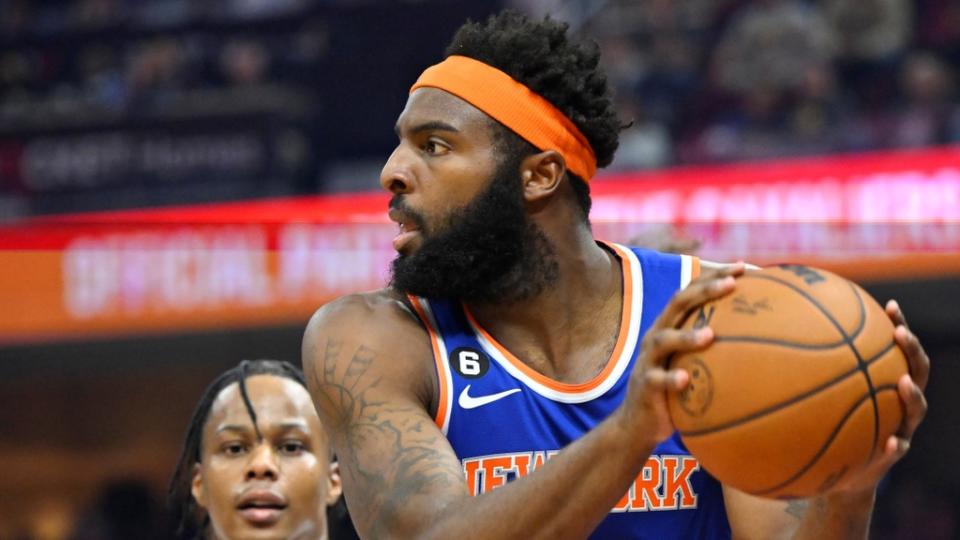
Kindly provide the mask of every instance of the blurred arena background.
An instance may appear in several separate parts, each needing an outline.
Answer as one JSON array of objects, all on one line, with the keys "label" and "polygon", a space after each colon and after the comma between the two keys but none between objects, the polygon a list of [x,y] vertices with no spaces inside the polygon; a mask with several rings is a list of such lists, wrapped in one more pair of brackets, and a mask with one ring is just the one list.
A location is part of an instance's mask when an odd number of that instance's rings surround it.
[{"label": "blurred arena background", "polygon": [[960,402],[949,385],[960,378],[960,63],[960,2],[944,0],[0,0],[0,498],[0,539],[148,538],[163,522],[162,496],[193,405],[212,376],[244,358],[299,359],[300,334],[312,310],[335,295],[383,285],[393,229],[384,216],[386,197],[377,193],[379,168],[396,142],[392,127],[411,83],[422,68],[436,61],[452,33],[467,17],[480,18],[503,7],[561,18],[600,45],[626,128],[614,166],[593,183],[595,231],[604,239],[696,251],[706,259],[817,263],[863,283],[881,300],[898,298],[933,359],[929,414],[908,456],[881,487],[871,538],[960,538]]}]

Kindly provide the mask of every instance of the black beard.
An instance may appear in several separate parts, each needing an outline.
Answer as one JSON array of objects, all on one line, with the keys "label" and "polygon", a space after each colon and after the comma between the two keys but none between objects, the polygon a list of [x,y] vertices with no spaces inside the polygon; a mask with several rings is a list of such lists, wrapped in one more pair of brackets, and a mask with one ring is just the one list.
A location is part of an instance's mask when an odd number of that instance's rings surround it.
[{"label": "black beard", "polygon": [[[558,278],[559,270],[554,247],[540,228],[527,217],[518,176],[519,161],[508,160],[498,167],[489,187],[463,208],[450,213],[434,235],[421,228],[423,241],[419,249],[411,255],[399,255],[392,263],[391,287],[422,297],[453,299],[470,302],[507,304],[535,297]],[[400,195],[395,195],[390,205],[403,211],[422,227],[423,219],[404,205]]]}]

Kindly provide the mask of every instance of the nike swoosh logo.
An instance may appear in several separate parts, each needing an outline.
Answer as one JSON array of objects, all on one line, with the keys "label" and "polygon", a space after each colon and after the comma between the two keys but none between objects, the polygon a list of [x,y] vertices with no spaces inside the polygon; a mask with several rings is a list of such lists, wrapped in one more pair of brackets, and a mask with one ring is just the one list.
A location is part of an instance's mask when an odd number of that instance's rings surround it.
[{"label": "nike swoosh logo", "polygon": [[494,402],[517,392],[521,391],[520,387],[493,394],[482,396],[470,396],[469,392],[471,385],[467,385],[459,395],[458,400],[458,405],[464,409],[473,409]]}]

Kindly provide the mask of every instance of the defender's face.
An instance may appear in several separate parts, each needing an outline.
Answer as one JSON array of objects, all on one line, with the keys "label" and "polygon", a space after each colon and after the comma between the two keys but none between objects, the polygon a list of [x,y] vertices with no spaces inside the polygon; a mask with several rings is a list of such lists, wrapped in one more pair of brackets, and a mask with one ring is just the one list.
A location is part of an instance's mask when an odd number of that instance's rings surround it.
[{"label": "defender's face", "polygon": [[257,417],[257,424],[263,437],[260,441],[236,383],[224,388],[215,399],[203,432],[202,462],[197,465],[192,486],[195,500],[209,515],[212,535],[218,539],[240,540],[253,539],[320,539],[326,535],[326,507],[339,497],[339,478],[331,467],[327,442],[319,419],[306,389],[290,379],[271,375],[254,375],[246,380],[249,398]]},{"label": "defender's face", "polygon": [[430,236],[443,232],[443,224],[449,221],[452,214],[464,207],[489,185],[497,164],[491,119],[483,112],[450,93],[435,88],[420,88],[411,94],[396,124],[399,142],[381,172],[381,186],[395,195],[391,205],[390,218],[399,224],[400,229],[392,244],[401,255],[412,255]]}]

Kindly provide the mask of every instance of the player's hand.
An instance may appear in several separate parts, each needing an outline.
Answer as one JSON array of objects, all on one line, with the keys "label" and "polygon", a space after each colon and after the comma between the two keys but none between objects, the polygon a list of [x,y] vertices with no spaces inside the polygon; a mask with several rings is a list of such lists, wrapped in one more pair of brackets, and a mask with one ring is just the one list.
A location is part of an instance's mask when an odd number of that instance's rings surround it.
[{"label": "player's hand", "polygon": [[836,492],[872,492],[888,470],[908,452],[913,434],[925,416],[927,409],[927,403],[924,393],[929,378],[930,360],[916,336],[910,331],[905,318],[896,300],[889,300],[884,308],[895,326],[894,339],[905,355],[908,363],[909,374],[904,374],[898,381],[898,393],[903,406],[904,416],[898,431],[884,443],[882,452],[876,455],[863,471],[837,486]]},{"label": "player's hand", "polygon": [[675,429],[668,413],[666,396],[668,392],[679,392],[687,386],[690,376],[685,369],[667,369],[666,364],[669,357],[675,353],[700,350],[710,345],[714,337],[713,331],[708,327],[690,330],[678,328],[690,311],[702,304],[730,293],[735,287],[735,277],[742,275],[745,270],[743,262],[718,268],[707,270],[683,290],[676,293],[641,341],[639,355],[632,373],[626,398],[618,413],[626,426],[632,433],[633,440],[653,446],[671,435]]}]

